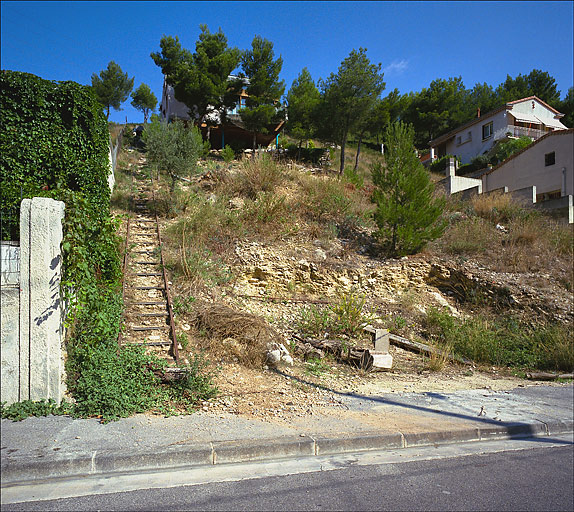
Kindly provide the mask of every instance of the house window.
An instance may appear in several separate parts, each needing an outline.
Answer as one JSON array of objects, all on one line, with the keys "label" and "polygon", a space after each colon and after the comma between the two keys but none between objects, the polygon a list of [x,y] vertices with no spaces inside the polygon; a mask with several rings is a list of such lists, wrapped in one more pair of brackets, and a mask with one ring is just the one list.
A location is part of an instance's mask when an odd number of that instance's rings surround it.
[{"label": "house window", "polygon": [[246,99],[245,97],[241,97],[240,100],[240,107],[242,108],[246,107]]},{"label": "house window", "polygon": [[491,122],[482,126],[482,138],[483,140],[488,138],[492,136],[493,132],[493,123]]},{"label": "house window", "polygon": [[553,152],[545,154],[545,166],[550,166],[555,164],[555,152]]}]

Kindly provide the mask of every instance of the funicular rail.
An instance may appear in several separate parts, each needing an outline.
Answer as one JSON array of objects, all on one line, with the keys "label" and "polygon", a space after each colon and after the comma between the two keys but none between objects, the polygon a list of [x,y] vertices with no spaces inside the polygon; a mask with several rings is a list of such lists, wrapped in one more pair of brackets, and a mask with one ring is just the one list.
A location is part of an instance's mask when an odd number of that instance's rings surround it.
[{"label": "funicular rail", "polygon": [[119,339],[119,345],[132,344],[143,345],[164,359],[180,360],[168,277],[165,269],[159,221],[155,206],[156,199],[154,179],[139,170],[131,176],[138,193],[133,199],[132,211],[126,221],[123,266],[123,282],[124,320]]}]

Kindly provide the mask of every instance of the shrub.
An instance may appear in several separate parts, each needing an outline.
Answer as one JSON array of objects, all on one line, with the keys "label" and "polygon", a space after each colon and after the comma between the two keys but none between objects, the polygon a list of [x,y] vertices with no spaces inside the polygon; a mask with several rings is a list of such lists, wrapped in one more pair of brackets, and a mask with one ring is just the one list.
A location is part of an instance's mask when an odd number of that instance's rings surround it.
[{"label": "shrub", "polygon": [[322,337],[326,334],[339,334],[356,335],[361,332],[363,325],[373,320],[373,315],[364,313],[366,297],[352,290],[341,294],[336,302],[326,308],[321,308],[313,305],[309,307],[305,307],[300,310],[297,326],[300,331],[305,334],[317,337]]},{"label": "shrub", "polygon": [[522,150],[528,146],[532,143],[532,139],[526,136],[521,136],[520,138],[511,140],[497,144],[492,153],[493,153],[490,162],[495,165],[503,161],[511,156],[515,153]]},{"label": "shrub", "polygon": [[221,150],[221,155],[223,159],[226,163],[229,163],[234,160],[235,156],[235,152],[231,146],[227,145]]},{"label": "shrub", "polygon": [[258,158],[244,161],[241,168],[229,185],[231,195],[238,194],[251,199],[256,199],[259,192],[274,192],[277,187],[284,181],[285,177],[283,169],[267,154],[263,154]]},{"label": "shrub", "polygon": [[182,121],[178,120],[168,124],[155,119],[147,124],[142,135],[145,145],[149,162],[159,171],[164,171],[171,177],[173,190],[176,180],[180,177],[190,177],[196,173],[198,160],[204,153],[204,144],[200,131],[195,127],[186,127]]},{"label": "shrub", "polygon": [[[444,174],[446,171],[446,167],[449,159],[455,156],[448,154],[439,158],[430,164],[429,168],[430,172],[437,174]],[[458,163],[460,164],[460,160],[461,159],[457,158]]]}]

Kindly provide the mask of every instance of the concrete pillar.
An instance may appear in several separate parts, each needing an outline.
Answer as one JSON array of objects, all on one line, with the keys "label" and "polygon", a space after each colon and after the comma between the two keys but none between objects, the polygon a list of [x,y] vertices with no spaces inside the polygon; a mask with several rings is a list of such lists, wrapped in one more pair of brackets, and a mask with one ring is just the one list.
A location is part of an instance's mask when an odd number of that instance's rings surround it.
[{"label": "concrete pillar", "polygon": [[64,217],[64,203],[47,198],[35,198],[22,200],[20,218],[21,279],[20,312],[20,393],[19,400],[36,400],[52,398],[59,404],[64,393],[63,336],[64,309],[60,294],[62,259],[60,244],[62,240],[62,221]]},{"label": "concrete pillar", "polygon": [[451,157],[448,160],[446,168],[446,176],[448,177],[457,175],[456,174],[456,162],[455,158]]}]

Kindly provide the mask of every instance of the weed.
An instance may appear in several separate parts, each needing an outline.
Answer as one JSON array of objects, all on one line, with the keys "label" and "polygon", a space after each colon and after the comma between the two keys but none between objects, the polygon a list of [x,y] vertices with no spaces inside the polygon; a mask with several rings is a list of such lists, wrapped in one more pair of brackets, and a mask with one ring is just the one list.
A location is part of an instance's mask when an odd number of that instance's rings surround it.
[{"label": "weed", "polygon": [[475,361],[498,365],[520,368],[534,368],[570,371],[574,368],[574,351],[571,341],[571,327],[558,325],[548,325],[534,328],[509,316],[492,318],[482,315],[476,315],[465,320],[457,320],[444,311],[440,311],[435,308],[428,309],[425,324],[428,333],[432,339],[447,346],[452,346],[456,352]]},{"label": "weed", "polygon": [[227,145],[221,150],[221,155],[223,159],[226,163],[229,163],[233,161],[235,157],[235,153],[232,147],[228,145]]},{"label": "weed", "polygon": [[16,421],[20,421],[28,417],[33,416],[64,415],[71,412],[73,406],[65,402],[58,406],[53,399],[36,401],[28,400],[17,402],[7,406],[5,401],[0,404],[1,418]]},{"label": "weed", "polygon": [[356,291],[350,291],[340,295],[338,301],[326,308],[321,308],[314,305],[313,306],[301,308],[297,322],[297,327],[301,333],[312,336],[321,338],[330,334],[339,334],[356,335],[361,331],[364,324],[370,322],[375,319],[375,315],[371,313],[365,314],[363,312],[366,300],[365,295],[357,293]]},{"label": "weed", "polygon": [[189,340],[187,334],[184,332],[182,332],[177,334],[177,341],[180,346],[181,344],[182,349],[186,351],[188,350],[189,344]]},{"label": "weed", "polygon": [[309,307],[305,307],[300,310],[299,317],[296,324],[298,329],[301,333],[319,338],[322,338],[331,329],[332,321],[329,309],[322,308],[312,305]]},{"label": "weed", "polygon": [[190,313],[192,305],[195,303],[196,299],[194,296],[185,296],[187,297],[179,296],[175,296],[173,300],[173,309],[175,314],[177,315]]},{"label": "weed", "polygon": [[309,359],[305,364],[305,373],[309,375],[313,375],[319,377],[320,377],[326,372],[330,370],[330,366],[321,360],[319,359]]},{"label": "weed", "polygon": [[446,365],[453,350],[452,345],[448,344],[442,344],[438,343],[430,346],[434,349],[428,356],[424,358],[425,362],[425,368],[433,372],[439,372],[443,370]]}]

